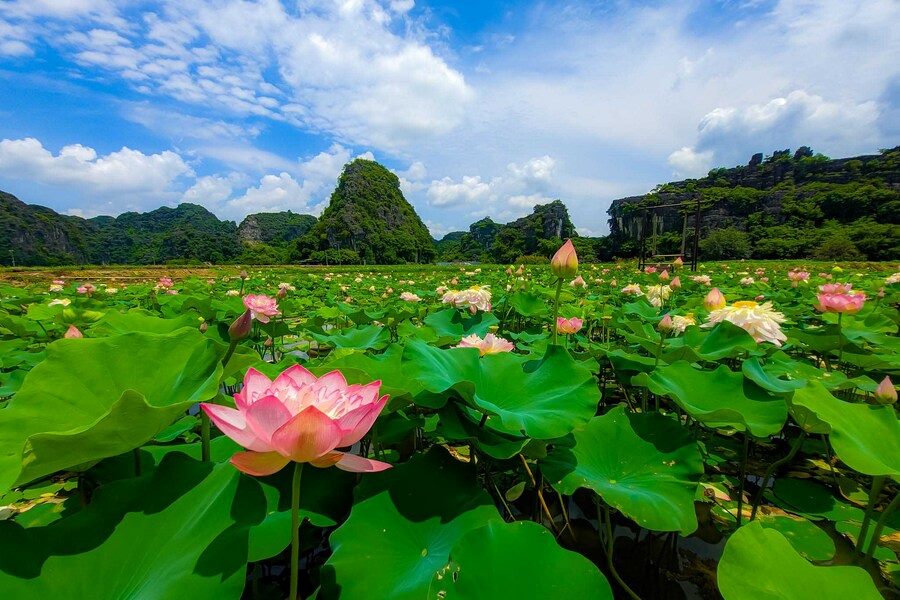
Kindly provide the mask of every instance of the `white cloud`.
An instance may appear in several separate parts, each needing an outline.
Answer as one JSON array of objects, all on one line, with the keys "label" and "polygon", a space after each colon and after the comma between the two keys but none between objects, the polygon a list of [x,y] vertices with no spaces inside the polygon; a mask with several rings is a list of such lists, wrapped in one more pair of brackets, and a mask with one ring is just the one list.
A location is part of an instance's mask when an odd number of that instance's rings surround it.
[{"label": "white cloud", "polygon": [[29,180],[42,184],[80,187],[105,196],[120,194],[148,195],[168,191],[178,177],[192,174],[192,170],[179,155],[169,150],[150,155],[126,147],[101,157],[94,149],[77,144],[65,146],[55,155],[34,138],[19,139],[5,139],[0,142],[0,173],[9,178]]},{"label": "white cloud", "polygon": [[694,178],[701,177],[707,174],[712,164],[713,156],[713,150],[697,152],[691,147],[683,147],[671,153],[668,158],[668,164],[674,169],[674,173],[679,177]]},{"label": "white cloud", "polygon": [[481,176],[463,176],[461,180],[457,182],[448,177],[438,180],[432,181],[427,190],[427,194],[433,206],[444,206],[456,204],[462,202],[474,202],[487,200],[491,194],[491,184],[482,181]]}]

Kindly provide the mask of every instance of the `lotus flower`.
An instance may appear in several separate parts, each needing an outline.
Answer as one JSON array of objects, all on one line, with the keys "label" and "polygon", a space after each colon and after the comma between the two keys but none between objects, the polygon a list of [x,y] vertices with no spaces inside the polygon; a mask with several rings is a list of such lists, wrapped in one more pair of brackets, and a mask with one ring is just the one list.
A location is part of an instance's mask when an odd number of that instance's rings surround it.
[{"label": "lotus flower", "polygon": [[580,287],[584,288],[588,285],[585,281],[582,276],[579,275],[568,284],[572,287]]},{"label": "lotus flower", "polygon": [[255,295],[249,294],[243,297],[243,304],[251,313],[251,318],[263,323],[268,323],[270,318],[280,314],[278,308],[276,299],[265,295]]},{"label": "lotus flower", "polygon": [[677,289],[681,288],[682,283],[681,285],[680,277],[676,276],[671,280],[670,284],[669,284],[672,289]]},{"label": "lotus flower", "polygon": [[201,408],[224,434],[248,450],[234,455],[230,461],[236,468],[250,475],[263,476],[275,473],[292,461],[311,464],[320,468],[332,466],[351,472],[374,472],[388,469],[391,465],[335,449],[351,446],[365,436],[386,404],[388,396],[379,396],[380,380],[364,385],[348,385],[342,373],[334,371],[317,378],[301,365],[294,365],[285,370],[273,381],[252,367],[246,373],[242,390],[234,396],[237,409],[209,403],[201,403]]},{"label": "lotus flower", "polygon": [[859,312],[865,303],[866,297],[864,293],[852,290],[852,284],[838,284],[827,284],[819,287],[818,301],[815,308],[821,312],[846,313],[853,314]]},{"label": "lotus flower", "polygon": [[84,337],[82,332],[78,328],[71,324],[64,335],[64,339],[76,339]]},{"label": "lotus flower", "polygon": [[757,343],[768,342],[780,347],[787,338],[779,326],[786,320],[783,314],[773,310],[770,302],[759,304],[754,301],[739,301],[730,306],[726,306],[711,312],[706,323],[701,327],[710,328],[722,321],[728,321],[742,328],[752,336]]},{"label": "lotus flower", "polygon": [[657,329],[661,332],[667,333],[674,329],[674,325],[672,317],[667,313],[659,322],[657,325]]},{"label": "lotus flower", "polygon": [[570,318],[558,317],[556,325],[557,329],[557,332],[566,335],[576,334],[582,327],[583,323],[582,319],[575,317]]},{"label": "lotus flower", "polygon": [[578,270],[578,259],[576,251],[571,239],[568,239],[557,251],[551,259],[551,269],[554,275],[560,279],[567,279],[576,275]]},{"label": "lotus flower", "polygon": [[509,352],[514,349],[514,345],[507,340],[492,333],[487,333],[483,339],[476,334],[472,334],[461,339],[460,343],[455,347],[462,348],[477,348],[482,356],[504,352]]},{"label": "lotus flower", "polygon": [[668,270],[664,269],[658,276],[659,280],[664,281],[668,281],[670,277]]}]

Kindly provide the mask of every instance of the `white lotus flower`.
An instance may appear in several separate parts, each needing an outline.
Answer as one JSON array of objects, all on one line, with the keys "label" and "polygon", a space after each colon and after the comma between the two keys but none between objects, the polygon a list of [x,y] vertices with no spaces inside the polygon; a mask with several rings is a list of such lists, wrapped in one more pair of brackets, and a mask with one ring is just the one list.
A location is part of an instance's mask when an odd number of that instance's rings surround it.
[{"label": "white lotus flower", "polygon": [[710,328],[722,321],[727,321],[744,329],[758,342],[768,341],[780,347],[787,338],[781,330],[780,326],[786,319],[782,313],[773,310],[771,302],[760,304],[754,301],[740,301],[711,312],[707,322],[701,327]]}]

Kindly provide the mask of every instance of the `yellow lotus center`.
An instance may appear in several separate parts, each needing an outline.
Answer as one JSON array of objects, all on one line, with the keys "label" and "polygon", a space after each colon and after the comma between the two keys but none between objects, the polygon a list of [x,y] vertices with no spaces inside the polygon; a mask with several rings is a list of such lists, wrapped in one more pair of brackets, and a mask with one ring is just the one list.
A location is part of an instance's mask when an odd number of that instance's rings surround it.
[{"label": "yellow lotus center", "polygon": [[753,301],[739,301],[732,304],[736,308],[742,308],[751,309],[757,307],[757,302]]}]

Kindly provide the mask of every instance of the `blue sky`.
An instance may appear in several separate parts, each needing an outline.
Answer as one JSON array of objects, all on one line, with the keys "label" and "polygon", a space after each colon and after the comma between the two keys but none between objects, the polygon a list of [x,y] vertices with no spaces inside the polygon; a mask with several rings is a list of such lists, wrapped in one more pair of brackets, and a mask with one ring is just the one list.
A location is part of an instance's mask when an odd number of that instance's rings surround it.
[{"label": "blue sky", "polygon": [[528,213],[535,204],[561,197],[583,235],[606,233],[606,209],[613,198],[649,191],[656,183],[705,174],[711,167],[745,163],[751,154],[806,145],[833,157],[872,152],[900,143],[900,4],[895,0],[721,0],[665,2],[584,2],[359,0],[1,0],[0,5],[0,189],[69,214],[91,216],[194,202],[237,222],[247,213],[275,210],[320,213],[344,164],[358,155],[377,159],[400,175],[405,194],[437,237],[487,215],[504,222]]}]

